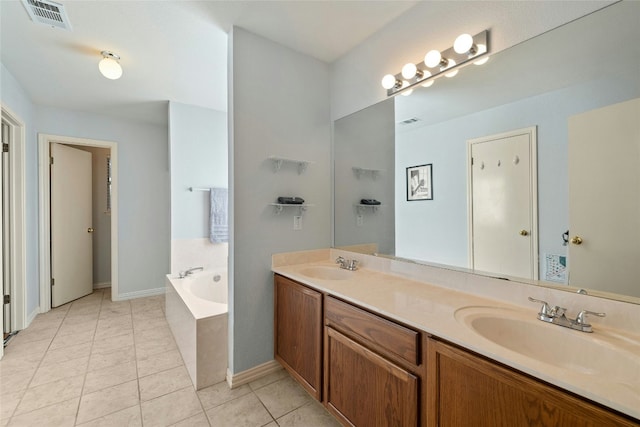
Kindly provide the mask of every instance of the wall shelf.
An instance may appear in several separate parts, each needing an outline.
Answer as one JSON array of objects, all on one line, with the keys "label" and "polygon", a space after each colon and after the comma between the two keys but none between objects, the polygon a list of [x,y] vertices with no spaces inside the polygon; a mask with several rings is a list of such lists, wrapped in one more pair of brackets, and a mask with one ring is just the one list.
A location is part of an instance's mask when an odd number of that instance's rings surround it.
[{"label": "wall shelf", "polygon": [[357,209],[358,214],[360,214],[369,209],[373,212],[376,212],[380,207],[385,206],[381,204],[379,205],[374,205],[360,204],[356,204],[354,205]]},{"label": "wall shelf", "polygon": [[301,160],[288,158],[272,155],[267,158],[273,162],[274,169],[274,173],[279,171],[284,163],[288,163],[297,165],[298,174],[301,174],[307,169],[308,165],[314,163],[311,161]]},{"label": "wall shelf", "polygon": [[299,214],[302,215],[303,211],[307,210],[307,208],[312,207],[315,205],[307,204],[288,204],[270,203],[269,205],[274,207],[275,211],[276,214],[280,214],[285,208],[296,208],[299,210]]},{"label": "wall shelf", "polygon": [[359,179],[363,176],[369,174],[374,181],[378,176],[383,171],[379,169],[374,169],[358,167],[354,166],[352,168],[358,180]]}]

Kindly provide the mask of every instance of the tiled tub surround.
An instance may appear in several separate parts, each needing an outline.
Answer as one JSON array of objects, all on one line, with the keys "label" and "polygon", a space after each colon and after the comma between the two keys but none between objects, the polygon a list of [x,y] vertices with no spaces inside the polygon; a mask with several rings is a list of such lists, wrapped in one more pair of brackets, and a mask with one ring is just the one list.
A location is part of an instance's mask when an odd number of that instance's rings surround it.
[{"label": "tiled tub surround", "polygon": [[12,338],[0,363],[0,426],[53,426],[58,427],[75,426],[147,426],[152,427],[171,426],[200,427],[204,426],[335,427],[338,423],[283,370],[230,390],[224,381],[201,390],[195,391],[164,316],[164,295],[123,301],[112,302],[109,290],[97,290],[91,295],[37,316],[30,326]]},{"label": "tiled tub surround", "polygon": [[[527,301],[528,296],[567,308],[567,313],[572,316],[584,309],[607,313],[607,318],[589,318],[594,327],[593,339],[598,339],[598,330],[615,333],[629,341],[621,339],[619,343],[630,356],[640,358],[640,305],[616,301],[531,285],[475,275],[465,272],[433,267],[334,249],[279,254],[273,255],[272,268],[274,272],[363,307],[468,349],[631,416],[640,419],[640,380],[640,369],[626,373],[627,382],[621,382],[601,375],[585,374],[544,363],[503,348],[479,336],[455,319],[455,312],[462,308],[472,306],[515,309],[535,319],[540,307]],[[335,260],[338,256],[359,261],[359,268],[349,280],[326,280],[311,278],[302,272],[310,266],[317,265],[336,267]],[[598,364],[616,364],[616,358],[609,360],[597,360]],[[570,348],[550,348],[549,351],[573,352]],[[570,333],[582,334],[586,333],[566,329]],[[548,325],[551,329],[561,327]]]},{"label": "tiled tub surround", "polygon": [[174,275],[167,275],[166,284],[166,317],[174,337],[196,390],[206,387],[224,380],[226,375],[228,352],[228,339],[227,320],[228,316],[227,293],[227,270],[205,270],[181,279]]}]

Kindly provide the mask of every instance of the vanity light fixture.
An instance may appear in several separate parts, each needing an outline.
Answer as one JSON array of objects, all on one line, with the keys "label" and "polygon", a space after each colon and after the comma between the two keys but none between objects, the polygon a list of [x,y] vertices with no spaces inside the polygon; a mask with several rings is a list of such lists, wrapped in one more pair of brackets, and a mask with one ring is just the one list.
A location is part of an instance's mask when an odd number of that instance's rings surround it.
[{"label": "vanity light fixture", "polygon": [[469,34],[462,34],[455,39],[454,46],[443,51],[431,50],[425,55],[424,60],[417,63],[406,63],[399,74],[394,75],[390,74],[385,75],[382,81],[383,88],[387,89],[387,97],[400,93],[407,95],[412,92],[412,86],[419,84],[425,87],[431,86],[435,79],[443,75],[447,77],[454,77],[458,73],[460,68],[471,63],[479,65],[486,63],[488,59],[488,29],[473,36]]},{"label": "vanity light fixture", "polygon": [[109,51],[102,51],[101,54],[103,58],[99,63],[99,70],[104,77],[108,79],[114,80],[118,79],[122,76],[123,72],[121,65],[119,63],[120,57],[116,54]]}]

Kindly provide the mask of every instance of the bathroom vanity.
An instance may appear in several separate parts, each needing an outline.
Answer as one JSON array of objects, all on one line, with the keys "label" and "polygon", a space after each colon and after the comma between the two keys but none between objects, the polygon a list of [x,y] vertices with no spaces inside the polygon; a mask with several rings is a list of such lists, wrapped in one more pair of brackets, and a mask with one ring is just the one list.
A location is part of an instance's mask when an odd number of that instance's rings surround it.
[{"label": "bathroom vanity", "polygon": [[[499,342],[500,337],[489,335],[497,330],[509,335],[514,322],[531,341],[523,346],[535,346],[537,321],[550,338],[549,347],[543,350],[551,353],[570,351],[553,340],[559,339],[577,347],[584,341],[573,342],[570,334],[586,335],[579,340],[601,339],[605,332],[589,334],[539,322],[534,318],[538,308],[534,304],[527,312],[520,307],[395,275],[365,268],[353,272],[340,269],[328,259],[320,262],[317,257],[309,262],[274,262],[275,306],[275,357],[310,394],[320,401],[343,425],[366,426],[461,426],[547,426],[639,426],[637,405],[640,401],[638,384],[633,384],[640,362],[631,362],[630,384],[619,385],[610,373],[589,372],[591,362],[579,356],[571,361],[538,359],[535,353],[496,345],[486,337]],[[640,347],[631,337],[625,350],[632,356]],[[594,363],[606,363],[595,349]],[[590,348],[574,348],[579,353]]]}]

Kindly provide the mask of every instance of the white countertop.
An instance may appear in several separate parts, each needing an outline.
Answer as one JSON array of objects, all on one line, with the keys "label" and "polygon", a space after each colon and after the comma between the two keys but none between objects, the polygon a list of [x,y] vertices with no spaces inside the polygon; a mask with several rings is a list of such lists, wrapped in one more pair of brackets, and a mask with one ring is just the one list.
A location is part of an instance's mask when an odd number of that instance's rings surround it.
[{"label": "white countertop", "polygon": [[[462,322],[456,320],[456,311],[468,307],[487,307],[515,310],[525,318],[535,319],[539,307],[533,305],[529,310],[494,299],[487,298],[385,272],[362,268],[350,273],[350,277],[343,280],[325,280],[309,277],[301,272],[312,266],[338,267],[328,259],[318,260],[318,256],[310,258],[313,262],[301,262],[305,257],[290,256],[291,264],[285,266],[283,262],[274,263],[272,271],[390,318],[490,358],[528,374],[636,418],[640,419],[640,382],[628,380],[640,377],[640,337],[600,326],[589,336],[598,339],[609,331],[615,336],[631,339],[616,341],[616,346],[623,349],[630,357],[638,359],[638,371],[629,373],[624,381],[616,380],[604,375],[563,368],[539,361],[498,345],[476,333]],[[551,328],[560,328],[568,333],[587,334],[554,325],[545,325]],[[616,363],[614,356],[610,361],[597,359],[593,364]],[[571,349],[559,349],[549,348],[548,351],[571,351]]]}]

